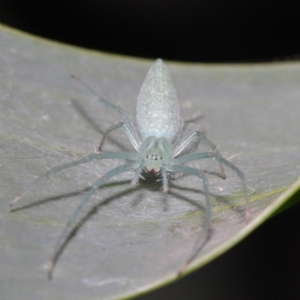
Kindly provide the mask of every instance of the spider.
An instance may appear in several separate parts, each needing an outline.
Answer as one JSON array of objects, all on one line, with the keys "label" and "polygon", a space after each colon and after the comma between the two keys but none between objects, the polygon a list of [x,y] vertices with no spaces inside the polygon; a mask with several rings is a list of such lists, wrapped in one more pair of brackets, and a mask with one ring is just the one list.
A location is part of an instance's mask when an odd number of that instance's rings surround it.
[{"label": "spider", "polygon": [[[178,273],[179,276],[196,256],[208,239],[211,220],[211,206],[209,186],[207,177],[204,170],[184,165],[193,161],[205,159],[214,159],[218,161],[220,172],[219,176],[225,180],[226,176],[223,165],[234,171],[241,180],[246,204],[248,203],[247,188],[245,174],[236,166],[224,158],[213,143],[206,137],[204,133],[197,130],[193,132],[183,141],[183,137],[188,125],[191,121],[185,121],[181,128],[179,112],[179,104],[176,92],[167,68],[161,59],[157,59],[147,74],[138,97],[137,108],[137,119],[139,134],[135,130],[126,114],[121,108],[98,96],[95,91],[77,77],[73,77],[81,82],[97,98],[99,102],[107,106],[121,115],[123,121],[107,129],[104,134],[96,152],[78,160],[63,164],[53,168],[39,177],[20,194],[10,202],[11,210],[35,184],[45,178],[68,168],[96,160],[109,159],[115,159],[126,160],[125,164],[120,165],[107,172],[93,184],[69,219],[63,232],[58,240],[48,266],[48,276],[51,280],[54,267],[60,253],[61,249],[70,233],[70,229],[76,224],[79,214],[95,192],[111,178],[121,173],[134,170],[135,172],[131,182],[135,186],[144,173],[159,175],[162,180],[163,193],[167,193],[171,174],[179,173],[184,175],[193,175],[202,180],[203,190],[206,206],[206,215],[202,230],[191,254]],[[108,134],[115,130],[120,128],[124,129],[136,152],[103,152],[102,148]],[[210,151],[195,153],[189,153],[196,148],[191,146],[202,142],[212,150]],[[199,247],[199,242],[204,236],[204,241]]]}]

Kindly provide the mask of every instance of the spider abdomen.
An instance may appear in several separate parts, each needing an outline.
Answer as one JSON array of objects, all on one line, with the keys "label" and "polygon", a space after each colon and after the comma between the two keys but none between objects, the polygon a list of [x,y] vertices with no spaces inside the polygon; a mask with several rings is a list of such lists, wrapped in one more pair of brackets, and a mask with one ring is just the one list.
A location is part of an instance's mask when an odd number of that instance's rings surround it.
[{"label": "spider abdomen", "polygon": [[179,105],[177,95],[168,70],[161,59],[157,59],[154,65],[150,69],[141,88],[137,105],[137,120],[141,136],[143,140],[150,136],[159,137],[164,137],[171,141],[175,136],[179,127]]}]

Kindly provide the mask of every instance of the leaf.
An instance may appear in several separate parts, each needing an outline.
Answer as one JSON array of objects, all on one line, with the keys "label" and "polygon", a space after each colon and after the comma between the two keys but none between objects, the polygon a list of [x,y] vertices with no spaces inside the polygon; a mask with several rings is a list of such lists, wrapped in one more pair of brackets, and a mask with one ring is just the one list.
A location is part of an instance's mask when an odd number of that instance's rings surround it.
[{"label": "leaf", "polygon": [[[201,230],[205,214],[201,182],[197,178],[189,177],[178,179],[172,184],[169,194],[164,196],[159,185],[140,184],[136,189],[129,184],[133,174],[123,174],[100,189],[93,198],[87,210],[83,212],[76,234],[69,240],[59,259],[53,275],[53,282],[49,283],[46,276],[46,267],[56,241],[70,216],[83,197],[83,193],[100,176],[119,163],[115,161],[99,161],[69,169],[39,183],[24,197],[17,211],[9,213],[8,203],[38,176],[53,167],[82,157],[94,151],[105,129],[119,121],[119,116],[100,104],[77,82],[71,79],[72,74],[79,76],[102,96],[124,108],[135,123],[135,109],[138,92],[152,62],[97,53],[42,40],[1,26],[0,79],[1,205],[0,211],[1,233],[1,269],[6,271],[1,273],[1,294],[4,299],[115,299],[132,297],[177,279],[177,272],[188,257]],[[213,196],[213,217],[211,238],[187,271],[201,267],[233,246],[276,212],[299,188],[300,141],[298,128],[300,87],[298,81],[300,70],[300,63],[282,63],[247,65],[216,65],[184,64],[165,62],[169,69],[179,97],[182,117],[188,119],[201,112],[206,116],[199,124],[225,157],[242,169],[247,175],[250,198],[251,221],[246,225],[244,219],[244,202],[240,179],[228,169],[226,181],[210,175],[210,190]],[[104,145],[106,150],[133,150],[125,134],[118,132]],[[212,170],[218,170],[215,161],[201,162],[199,166]]]}]

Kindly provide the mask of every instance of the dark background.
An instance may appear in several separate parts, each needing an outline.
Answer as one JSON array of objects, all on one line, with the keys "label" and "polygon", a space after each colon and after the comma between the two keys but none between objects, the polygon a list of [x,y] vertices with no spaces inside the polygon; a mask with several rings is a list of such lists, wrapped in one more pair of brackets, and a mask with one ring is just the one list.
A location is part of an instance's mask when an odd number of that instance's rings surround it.
[{"label": "dark background", "polygon": [[209,62],[271,61],[278,59],[296,58],[300,55],[299,28],[299,8],[298,1],[230,0],[72,0],[33,1],[29,0],[0,0],[0,21],[29,32],[63,42],[106,51],[131,55],[155,58],[160,57],[164,59]]},{"label": "dark background", "polygon": [[[142,57],[157,58],[185,61],[233,63],[246,62],[259,62],[298,59],[300,54],[300,29],[299,6],[296,1],[290,1],[210,0],[195,1],[135,0],[111,0],[35,1],[0,0],[0,22],[40,36],[67,43],[104,51]],[[203,268],[178,282],[140,298],[144,300],[161,299],[186,300],[203,299],[300,299],[300,204],[275,217],[262,226],[248,238],[222,256]]]}]

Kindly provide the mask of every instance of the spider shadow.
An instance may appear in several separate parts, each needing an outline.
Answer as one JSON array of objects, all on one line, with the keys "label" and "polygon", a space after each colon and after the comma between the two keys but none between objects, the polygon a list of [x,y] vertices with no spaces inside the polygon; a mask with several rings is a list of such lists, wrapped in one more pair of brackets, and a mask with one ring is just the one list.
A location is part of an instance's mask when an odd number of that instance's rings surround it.
[{"label": "spider shadow", "polygon": [[[88,221],[104,207],[110,204],[114,201],[116,201],[120,198],[130,194],[137,190],[141,190],[141,193],[146,190],[153,192],[160,193],[163,197],[165,199],[170,195],[188,203],[196,208],[200,210],[205,210],[205,207],[199,202],[188,197],[182,195],[178,193],[171,191],[167,194],[162,193],[161,188],[161,184],[158,183],[154,184],[150,180],[146,183],[140,184],[136,186],[130,186],[130,180],[126,180],[107,184],[99,188],[100,190],[104,187],[110,187],[118,185],[123,185],[127,184],[129,186],[127,189],[120,192],[117,192],[100,201],[100,203],[97,203],[88,209],[76,223],[70,231],[61,245],[56,254],[53,261],[55,265],[59,259],[64,250],[67,246],[77,234],[81,227]],[[133,199],[132,205],[133,207],[140,203],[140,199],[137,204],[137,198],[140,198],[139,193],[136,199]],[[88,190],[90,188],[86,188],[84,191]],[[165,212],[165,205],[163,210]],[[196,191],[199,193],[199,190]]]},{"label": "spider shadow", "polygon": [[[178,186],[171,181],[169,193],[166,194],[161,192],[161,182],[157,180],[157,176],[144,181],[144,179],[140,185],[134,187],[130,186],[130,180],[125,180],[113,182],[109,182],[99,188],[102,189],[111,188],[117,186],[128,185],[127,189],[120,192],[116,192],[102,200],[98,203],[94,204],[89,208],[83,211],[75,224],[71,227],[61,245],[58,249],[53,260],[54,264],[55,264],[66,247],[76,235],[82,226],[95,214],[99,212],[102,208],[123,196],[129,195],[135,191],[140,190],[136,197],[132,200],[132,207],[139,205],[144,200],[142,196],[143,191],[149,191],[152,193],[160,193],[163,205],[163,211],[169,211],[169,200],[170,195],[180,200],[188,203],[197,209],[205,211],[205,206],[200,201],[192,199],[190,195],[186,196],[174,191],[174,189],[185,192],[186,191],[204,195],[204,192],[200,189]],[[45,198],[36,202],[28,204],[12,210],[15,211],[27,209],[54,201],[58,201],[62,199],[80,195],[88,191],[91,187],[87,187],[80,190],[55,196]],[[220,196],[210,193],[211,197],[215,197],[227,203],[228,197]],[[201,246],[201,249],[209,238],[207,237],[205,241]],[[210,230],[209,234],[211,234]]]},{"label": "spider shadow", "polygon": [[[35,201],[35,202],[24,205],[11,209],[11,212],[17,212],[17,211],[29,209],[33,207],[45,204],[49,202],[58,201],[63,199],[66,198],[74,197],[85,193],[86,192],[90,189],[90,186],[77,191],[66,193],[55,196],[48,197],[41,200]],[[110,182],[102,186],[101,188],[110,188],[116,186],[128,184],[127,185],[131,182],[128,180],[124,180],[122,181],[114,182]]]},{"label": "spider shadow", "polygon": [[[133,192],[139,189],[143,192],[143,190],[151,190],[151,192],[155,191],[163,194],[161,191],[161,186],[158,184],[154,185],[147,185],[145,184],[133,187],[129,185],[130,181],[126,180],[120,182],[110,183],[103,186],[100,189],[104,187],[108,188],[117,185],[123,185],[127,184],[129,187],[126,191],[118,192],[110,196],[103,200],[99,203],[95,204],[86,212],[83,215],[76,223],[70,231],[60,248],[55,256],[54,263],[56,263],[66,247],[76,235],[82,226],[96,214],[104,207],[117,200],[121,197],[128,195]],[[179,194],[173,193],[169,193],[172,195],[181,198],[181,200],[185,201],[189,203],[198,209],[205,209],[200,204]],[[46,200],[53,200],[53,198],[49,198]],[[135,199],[132,205],[135,206]],[[85,191],[89,189],[89,188],[82,190]],[[81,193],[81,191],[75,194]],[[165,193],[164,196],[168,196]]]},{"label": "spider shadow", "polygon": [[[160,181],[158,183],[155,179],[151,179],[147,178],[149,179],[138,181],[140,182],[139,186],[141,187],[140,192],[133,201],[132,206],[133,207],[135,207],[139,205],[144,201],[145,201],[141,195],[145,190],[157,194],[161,201],[163,206],[162,207],[163,212],[166,212],[170,210],[170,196],[176,197],[177,198],[188,203],[196,208],[202,210],[206,208],[197,200],[192,200],[192,199],[188,197],[178,193],[176,193],[171,189],[176,188],[180,189],[176,185],[172,186],[168,191],[168,193],[163,193],[162,189],[162,185]],[[200,190],[193,190],[198,193],[203,194],[205,194]],[[184,190],[190,191],[188,187]]]},{"label": "spider shadow", "polygon": [[[244,213],[245,209],[241,206],[237,206],[231,203],[231,197],[227,195],[221,195],[211,192],[209,192],[209,195],[215,199],[215,200],[218,204],[222,204],[228,207],[233,211],[238,214],[240,214]],[[174,188],[179,191],[187,191],[196,193],[204,195],[206,194],[201,189],[189,187],[185,187],[178,185],[173,182],[170,184],[172,187],[173,190]],[[176,196],[179,195],[183,196],[180,194],[176,193]],[[171,193],[175,193],[171,191],[168,192]]]},{"label": "spider shadow", "polygon": [[[164,201],[167,201],[168,195],[161,192],[161,183],[159,182],[147,181],[147,182],[134,187],[130,185],[130,180],[122,180],[124,181],[111,182],[106,184],[99,188],[99,190],[102,189],[111,188],[117,186],[121,186],[128,185],[127,189],[113,194],[100,201],[100,203],[93,204],[90,208],[81,213],[81,217],[76,222],[70,230],[57,252],[54,259],[54,265],[58,261],[60,256],[68,245],[76,235],[82,226],[89,220],[104,207],[124,196],[129,195],[137,190],[141,190],[141,193],[146,190],[158,193],[162,196]],[[80,190],[73,192],[63,194],[56,196],[48,197],[38,201],[24,205],[18,208],[13,209],[12,212],[28,209],[51,202],[61,200],[65,198],[74,197],[82,194],[88,191],[91,187],[87,187]],[[183,201],[187,202],[196,208],[202,210],[206,209],[200,203],[187,197],[169,190],[169,194],[174,197],[178,198]],[[132,205],[133,207],[137,205],[137,199],[140,198],[143,200],[139,193],[138,193],[137,197],[133,200]],[[168,210],[164,204],[163,211]]]}]

